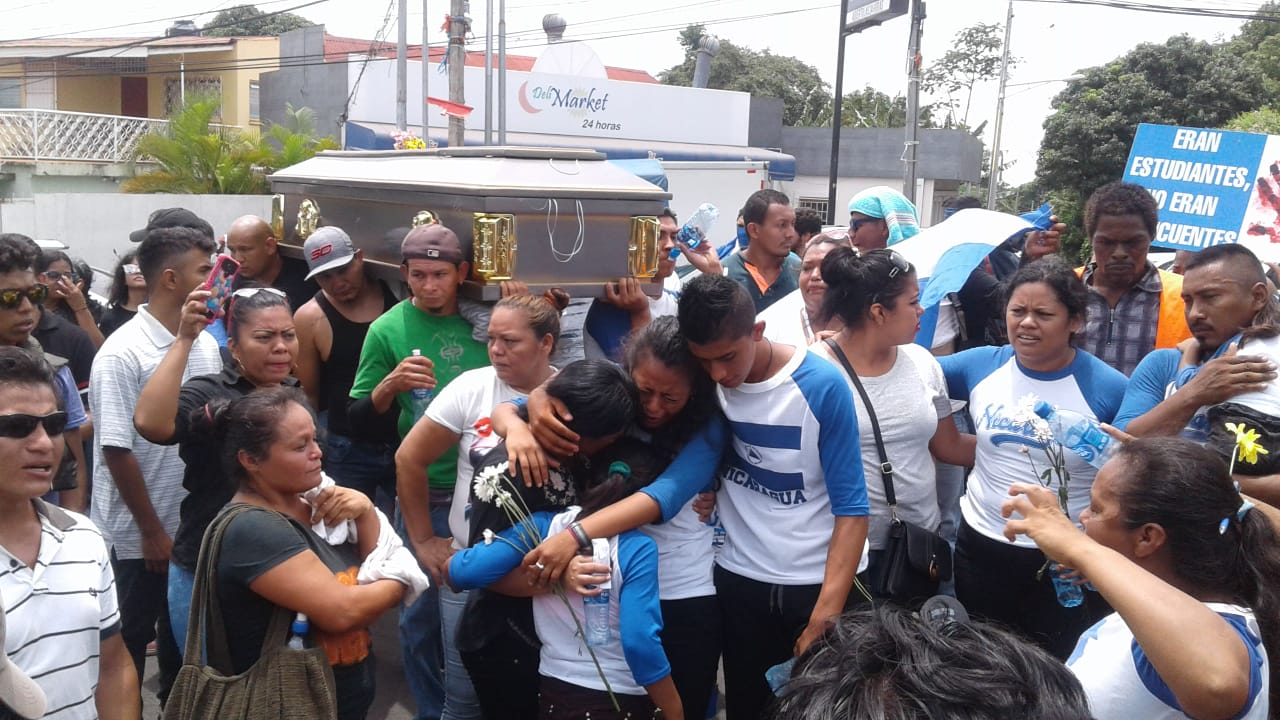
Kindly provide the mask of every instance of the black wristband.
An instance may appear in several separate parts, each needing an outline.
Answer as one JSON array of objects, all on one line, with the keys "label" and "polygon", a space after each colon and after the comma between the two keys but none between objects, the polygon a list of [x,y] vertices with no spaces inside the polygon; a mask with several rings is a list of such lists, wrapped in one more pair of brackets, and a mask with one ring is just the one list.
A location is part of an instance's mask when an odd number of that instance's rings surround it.
[{"label": "black wristband", "polygon": [[568,529],[577,542],[581,550],[590,552],[593,548],[592,540],[580,523],[575,521],[568,526]]}]

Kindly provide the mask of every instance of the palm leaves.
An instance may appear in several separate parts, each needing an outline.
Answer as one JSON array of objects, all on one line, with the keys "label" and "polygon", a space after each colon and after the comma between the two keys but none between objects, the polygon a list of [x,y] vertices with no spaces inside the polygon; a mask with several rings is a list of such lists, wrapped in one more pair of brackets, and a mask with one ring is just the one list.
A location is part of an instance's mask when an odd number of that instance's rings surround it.
[{"label": "palm leaves", "polygon": [[325,149],[336,149],[339,145],[331,138],[316,139],[314,128],[314,112],[307,108],[287,107],[288,116],[285,125],[271,125],[263,137],[256,139],[238,128],[214,126],[214,121],[220,106],[220,100],[215,96],[191,98],[170,120],[167,127],[147,133],[139,141],[134,153],[134,161],[143,160],[154,162],[155,167],[125,181],[121,190],[132,193],[232,194],[267,194],[269,190],[266,176],[274,171],[300,162]]}]

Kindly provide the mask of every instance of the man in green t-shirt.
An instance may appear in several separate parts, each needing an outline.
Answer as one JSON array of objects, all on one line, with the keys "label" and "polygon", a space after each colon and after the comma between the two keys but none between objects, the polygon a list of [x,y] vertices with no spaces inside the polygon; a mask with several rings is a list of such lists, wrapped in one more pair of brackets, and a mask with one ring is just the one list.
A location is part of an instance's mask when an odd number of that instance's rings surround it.
[{"label": "man in green t-shirt", "polygon": [[[353,428],[368,427],[376,416],[398,411],[398,431],[402,439],[416,421],[411,391],[418,389],[438,390],[465,371],[489,365],[486,345],[472,338],[472,327],[458,312],[458,290],[470,269],[458,235],[442,225],[434,224],[413,228],[402,241],[402,274],[412,295],[389,310],[370,325],[350,395],[348,416]],[[443,652],[440,634],[440,601],[437,587],[433,587],[412,606],[401,613],[400,632],[404,652],[406,678],[417,703],[417,719],[438,718],[445,694],[441,669]],[[448,512],[456,477],[457,446],[453,446],[428,468],[432,525],[436,536],[449,537]]]}]

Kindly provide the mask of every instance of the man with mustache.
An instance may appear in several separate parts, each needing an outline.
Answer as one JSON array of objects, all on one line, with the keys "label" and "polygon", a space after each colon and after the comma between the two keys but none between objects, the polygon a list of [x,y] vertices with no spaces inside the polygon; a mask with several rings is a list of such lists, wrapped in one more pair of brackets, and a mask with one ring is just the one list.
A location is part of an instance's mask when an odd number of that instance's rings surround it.
[{"label": "man with mustache", "polygon": [[1158,207],[1146,188],[1130,183],[1116,182],[1103,186],[1094,192],[1085,206],[1085,228],[1093,249],[1094,259],[1083,271],[1082,278],[1089,291],[1089,304],[1085,326],[1075,344],[1128,376],[1132,374],[1140,361],[1155,349],[1172,348],[1191,335],[1183,316],[1182,277],[1159,270],[1147,260],[1147,254],[1157,229]]}]

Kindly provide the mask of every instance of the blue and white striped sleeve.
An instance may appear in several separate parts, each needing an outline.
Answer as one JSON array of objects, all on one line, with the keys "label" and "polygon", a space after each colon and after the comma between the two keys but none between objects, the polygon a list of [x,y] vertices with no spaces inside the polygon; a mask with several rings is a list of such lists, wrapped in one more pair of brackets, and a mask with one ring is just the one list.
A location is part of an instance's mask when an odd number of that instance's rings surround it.
[{"label": "blue and white striped sleeve", "polygon": [[984,347],[974,348],[951,355],[937,358],[945,377],[950,398],[968,401],[970,393],[975,386],[1007,361],[1014,351],[1008,346],[1001,347]]},{"label": "blue and white striped sleeve", "polygon": [[[530,543],[523,539],[520,526],[514,526],[497,533],[497,538],[490,544],[481,542],[455,553],[450,559],[448,568],[450,585],[461,590],[468,590],[486,586],[500,579],[517,567],[528,550],[522,550]],[[534,540],[534,544],[547,534],[553,514],[545,512],[533,513],[531,518],[538,531],[540,537]]]},{"label": "blue and white striped sleeve", "polygon": [[819,457],[833,516],[869,516],[869,505],[859,441],[859,429],[852,393],[841,371],[826,361],[812,356],[805,360],[807,368],[794,374],[795,381],[819,424]]},{"label": "blue and white striped sleeve", "polygon": [[663,626],[658,589],[658,555],[656,545],[652,539],[633,530],[618,536],[618,561],[623,581],[619,596],[619,636],[625,658],[637,684],[646,686],[659,681],[670,674],[671,670],[660,637]]},{"label": "blue and white striped sleeve", "polygon": [[639,490],[659,504],[662,522],[667,522],[680,512],[697,493],[709,490],[720,466],[726,440],[726,420],[717,412],[689,441],[680,451],[670,465],[649,485]]}]

